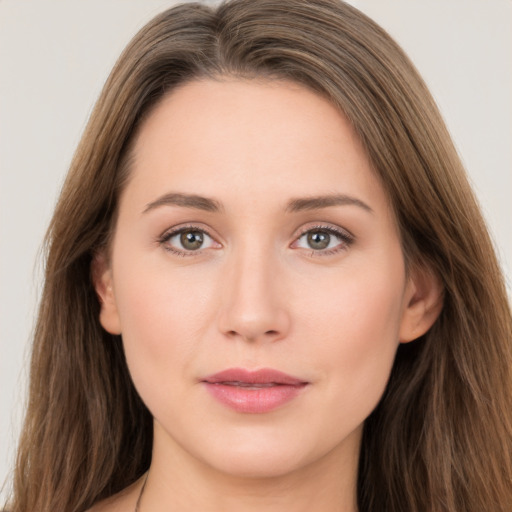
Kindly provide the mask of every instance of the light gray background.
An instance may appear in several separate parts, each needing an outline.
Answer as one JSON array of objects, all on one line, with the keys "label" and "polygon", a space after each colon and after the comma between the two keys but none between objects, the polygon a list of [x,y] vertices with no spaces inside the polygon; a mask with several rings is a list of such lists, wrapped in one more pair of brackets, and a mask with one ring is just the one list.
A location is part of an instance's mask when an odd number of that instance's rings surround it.
[{"label": "light gray background", "polygon": [[[62,181],[93,104],[116,58],[133,34],[154,15],[175,2],[167,0],[0,0],[0,487],[11,466],[23,408],[28,358],[28,341],[33,324],[40,285],[40,265],[36,264],[38,250]],[[391,33],[409,54],[426,80],[441,109],[479,197],[511,288],[512,250],[512,0],[351,0],[353,4],[372,17]]]}]

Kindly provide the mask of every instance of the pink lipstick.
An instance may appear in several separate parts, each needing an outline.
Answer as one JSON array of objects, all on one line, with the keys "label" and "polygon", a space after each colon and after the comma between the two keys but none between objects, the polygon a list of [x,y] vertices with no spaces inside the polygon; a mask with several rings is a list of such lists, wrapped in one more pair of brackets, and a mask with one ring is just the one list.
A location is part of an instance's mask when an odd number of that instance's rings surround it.
[{"label": "pink lipstick", "polygon": [[273,369],[263,369],[252,371],[240,368],[234,368],[225,370],[205,378],[202,382],[215,399],[238,412],[255,414],[269,412],[291,401],[309,384],[302,380]]}]

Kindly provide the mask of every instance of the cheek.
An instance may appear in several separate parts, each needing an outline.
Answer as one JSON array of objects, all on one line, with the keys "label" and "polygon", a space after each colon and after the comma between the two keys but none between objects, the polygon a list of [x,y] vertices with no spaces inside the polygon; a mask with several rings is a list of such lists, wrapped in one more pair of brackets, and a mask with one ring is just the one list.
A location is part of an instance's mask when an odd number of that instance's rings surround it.
[{"label": "cheek", "polygon": [[191,373],[190,368],[206,337],[205,330],[210,324],[211,312],[215,305],[210,290],[210,284],[205,282],[197,273],[178,272],[170,273],[168,268],[147,261],[145,265],[136,266],[124,261],[116,266],[115,285],[115,293],[121,322],[123,342],[127,361],[134,383],[150,409],[152,400],[160,393],[178,392],[180,383],[184,383]]},{"label": "cheek", "polygon": [[336,404],[343,404],[341,415],[350,409],[353,413],[354,426],[365,419],[377,404],[386,386],[397,349],[402,307],[404,277],[401,267],[392,265],[384,272],[366,267],[366,272],[346,272],[338,279],[331,279],[324,293],[320,291],[309,293],[314,298],[303,305],[303,320],[301,330],[311,333],[314,341],[310,344],[304,357],[316,362],[325,374],[325,388],[330,406],[336,411]]}]

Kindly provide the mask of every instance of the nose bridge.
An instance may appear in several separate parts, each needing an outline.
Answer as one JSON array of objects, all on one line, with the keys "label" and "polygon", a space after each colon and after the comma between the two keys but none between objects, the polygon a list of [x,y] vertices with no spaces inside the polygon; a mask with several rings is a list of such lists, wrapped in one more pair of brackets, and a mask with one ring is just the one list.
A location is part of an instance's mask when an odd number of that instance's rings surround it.
[{"label": "nose bridge", "polygon": [[266,340],[275,340],[285,336],[289,322],[288,314],[284,307],[284,303],[279,284],[280,276],[278,260],[270,243],[257,243],[247,240],[233,249],[225,276],[223,309],[220,316],[220,329],[227,335],[231,337],[239,337],[249,341]]}]

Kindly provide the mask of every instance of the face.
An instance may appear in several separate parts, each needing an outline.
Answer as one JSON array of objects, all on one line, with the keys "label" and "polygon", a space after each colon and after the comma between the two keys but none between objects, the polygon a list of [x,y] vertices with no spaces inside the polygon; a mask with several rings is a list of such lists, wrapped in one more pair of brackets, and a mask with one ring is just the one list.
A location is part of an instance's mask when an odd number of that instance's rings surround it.
[{"label": "face", "polygon": [[223,80],[190,82],[166,96],[142,126],[136,141],[130,180],[122,194],[110,260],[96,262],[96,286],[102,302],[101,322],[108,331],[122,334],[128,365],[136,388],[155,419],[155,446],[230,474],[267,476],[284,474],[324,460],[357,459],[363,422],[376,406],[386,386],[398,344],[421,335],[426,328],[417,310],[423,296],[413,281],[406,276],[398,231],[388,199],[348,121],[326,100],[300,86],[286,82]]}]

